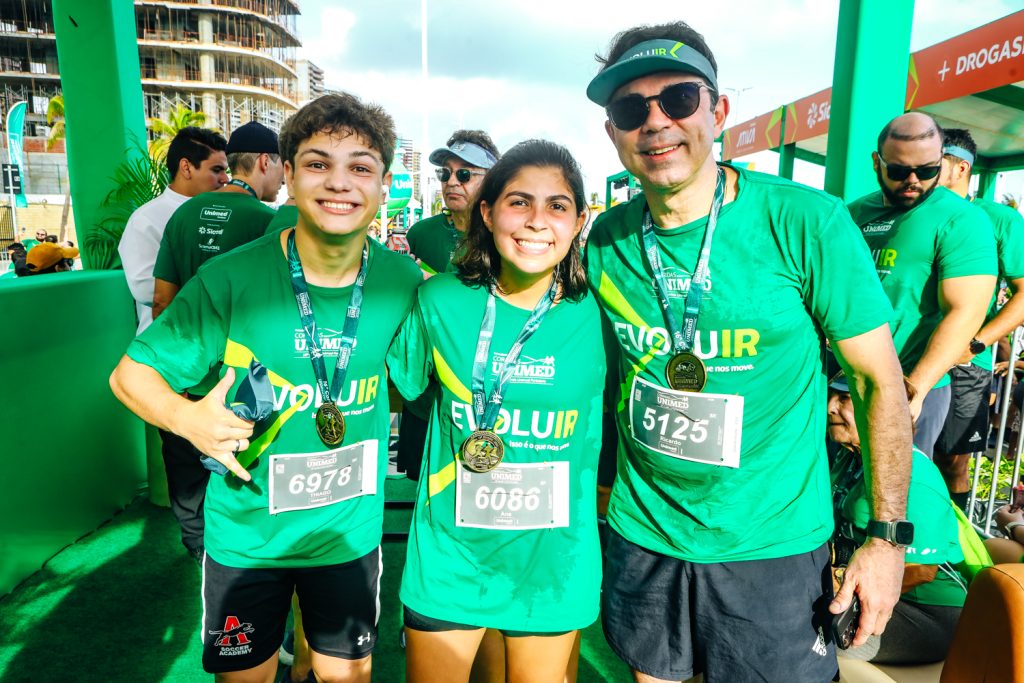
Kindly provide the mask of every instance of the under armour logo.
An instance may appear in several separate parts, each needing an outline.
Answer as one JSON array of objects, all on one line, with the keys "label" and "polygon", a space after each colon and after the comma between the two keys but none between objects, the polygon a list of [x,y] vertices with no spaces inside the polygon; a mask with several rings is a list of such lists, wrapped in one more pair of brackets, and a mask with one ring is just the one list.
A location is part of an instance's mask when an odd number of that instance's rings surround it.
[{"label": "under armour logo", "polygon": [[359,636],[357,640],[358,646],[362,646],[370,642],[372,638],[372,633],[368,632]]}]

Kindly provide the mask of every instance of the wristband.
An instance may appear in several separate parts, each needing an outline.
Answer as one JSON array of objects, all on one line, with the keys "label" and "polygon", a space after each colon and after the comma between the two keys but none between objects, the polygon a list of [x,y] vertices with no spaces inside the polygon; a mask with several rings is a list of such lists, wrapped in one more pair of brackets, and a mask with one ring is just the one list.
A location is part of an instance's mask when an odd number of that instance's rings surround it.
[{"label": "wristband", "polygon": [[1016,538],[1014,537],[1013,530],[1018,527],[1024,526],[1024,521],[1015,521],[1007,523],[1004,527],[1010,540],[1016,541]]}]

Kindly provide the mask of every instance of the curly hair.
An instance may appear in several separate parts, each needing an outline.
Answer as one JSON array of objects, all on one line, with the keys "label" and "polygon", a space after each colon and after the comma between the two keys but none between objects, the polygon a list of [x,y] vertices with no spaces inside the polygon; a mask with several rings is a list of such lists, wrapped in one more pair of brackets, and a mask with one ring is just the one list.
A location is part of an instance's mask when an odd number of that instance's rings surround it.
[{"label": "curly hair", "polygon": [[365,103],[350,93],[338,93],[323,96],[306,104],[286,121],[279,134],[280,157],[294,165],[296,153],[300,144],[318,133],[346,135],[359,135],[370,148],[381,154],[384,174],[390,169],[395,153],[397,140],[393,118],[379,105]]},{"label": "curly hair", "polygon": [[[484,223],[480,204],[495,205],[507,186],[520,171],[527,167],[559,169],[571,192],[577,217],[585,214],[587,207],[583,178],[579,165],[567,149],[553,142],[542,140],[528,140],[513,146],[484,177],[479,197],[473,206],[471,220],[455,263],[458,277],[465,283],[474,286],[489,286],[496,283],[501,273],[502,261],[491,232]],[[554,275],[560,289],[562,300],[580,301],[586,294],[587,288],[586,274],[582,264],[580,232],[573,239],[567,254],[555,267]]]}]

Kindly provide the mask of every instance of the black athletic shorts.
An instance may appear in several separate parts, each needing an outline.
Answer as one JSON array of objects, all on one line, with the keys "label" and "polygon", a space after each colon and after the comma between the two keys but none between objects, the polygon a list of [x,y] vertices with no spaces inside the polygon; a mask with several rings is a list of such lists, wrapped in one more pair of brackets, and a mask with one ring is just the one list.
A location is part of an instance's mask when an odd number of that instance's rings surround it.
[{"label": "black athletic shorts", "polygon": [[203,564],[203,668],[209,673],[224,673],[252,668],[275,656],[283,640],[293,592],[297,593],[306,637],[312,650],[325,655],[352,660],[361,659],[371,653],[376,642],[380,603],[381,551],[379,547],[363,557],[337,565],[297,568],[234,568],[221,565],[206,555]]},{"label": "black athletic shorts", "polygon": [[705,683],[730,683],[742,681],[782,681],[798,683],[821,683],[832,680],[838,670],[835,648],[830,632],[831,616],[827,608],[833,596],[827,544],[811,552],[783,558],[711,564],[697,564],[654,553],[624,539],[615,529],[611,529],[605,563],[602,600],[602,619],[606,637],[613,650],[634,670],[662,679],[683,681],[703,672]]},{"label": "black athletic shorts", "polygon": [[[447,621],[426,616],[412,610],[407,607],[403,607],[404,627],[425,632],[442,632],[456,630],[476,630],[482,627]],[[502,629],[497,629],[504,637],[546,637],[561,636],[571,631],[547,632],[537,632],[517,631]]]},{"label": "black athletic shorts", "polygon": [[951,384],[951,405],[941,432],[935,445],[935,456],[961,455],[985,451],[987,446],[989,423],[989,398],[991,393],[992,373],[988,370],[972,365],[958,365],[950,370]]}]

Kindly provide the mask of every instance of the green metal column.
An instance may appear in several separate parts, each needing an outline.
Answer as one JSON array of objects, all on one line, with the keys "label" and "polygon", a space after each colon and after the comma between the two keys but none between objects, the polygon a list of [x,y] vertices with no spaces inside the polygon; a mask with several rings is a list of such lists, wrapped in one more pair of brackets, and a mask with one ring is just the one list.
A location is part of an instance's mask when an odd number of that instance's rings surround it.
[{"label": "green metal column", "polygon": [[873,174],[870,153],[875,150],[878,134],[888,121],[905,111],[910,40],[914,5],[913,0],[841,0],[839,17],[826,162],[825,190],[848,201],[878,189]]},{"label": "green metal column", "polygon": [[54,23],[66,117],[66,145],[76,227],[82,247],[82,256],[85,267],[90,268],[94,259],[91,237],[101,217],[100,203],[114,187],[112,178],[116,169],[126,157],[136,153],[136,141],[145,145],[146,136],[134,4],[123,0],[53,0]]},{"label": "green metal column", "polygon": [[997,176],[996,172],[989,170],[983,170],[979,172],[979,182],[977,194],[980,197],[991,201],[995,201],[995,189]]},{"label": "green metal column", "polygon": [[779,149],[779,167],[778,176],[792,180],[794,173],[794,164],[796,156],[796,143],[782,145]]}]

